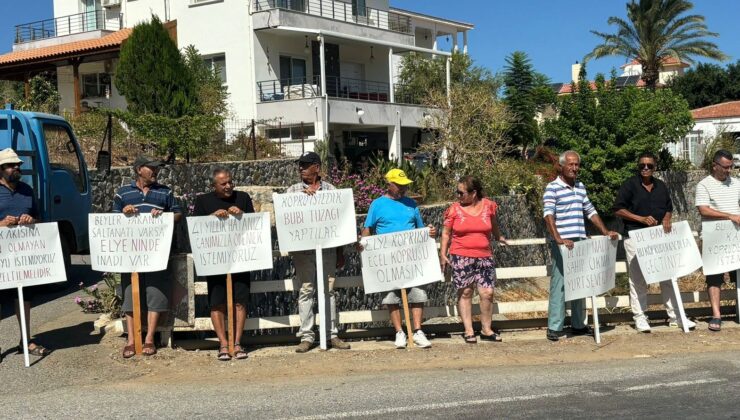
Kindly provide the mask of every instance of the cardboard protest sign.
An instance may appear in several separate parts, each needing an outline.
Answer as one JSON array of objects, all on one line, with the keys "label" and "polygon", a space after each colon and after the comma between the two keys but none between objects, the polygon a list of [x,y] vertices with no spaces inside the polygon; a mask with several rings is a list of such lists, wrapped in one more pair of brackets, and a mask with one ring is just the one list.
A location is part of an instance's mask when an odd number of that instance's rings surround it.
[{"label": "cardboard protest sign", "polygon": [[167,268],[174,226],[174,213],[166,212],[155,218],[150,214],[140,214],[132,216],[116,213],[89,214],[88,224],[92,270],[122,273],[145,272],[161,271]]},{"label": "cardboard protest sign", "polygon": [[364,248],[361,254],[362,266],[362,273],[365,293],[374,293],[413,287],[443,280],[435,240],[429,236],[429,228],[423,228],[407,231],[363,237],[361,241]]},{"label": "cardboard protest sign", "polygon": [[563,264],[565,301],[567,301],[600,295],[615,287],[617,241],[613,241],[608,237],[604,236],[575,242],[573,249],[567,249],[564,245],[560,246]]},{"label": "cardboard protest sign", "polygon": [[672,224],[672,231],[666,234],[662,226],[656,226],[630,231],[629,236],[635,247],[637,259],[647,284],[655,283],[688,275],[702,266],[701,256],[687,220]]},{"label": "cardboard protest sign", "polygon": [[740,228],[730,220],[702,222],[702,237],[703,243],[702,248],[703,270],[705,275],[719,274],[740,269]]},{"label": "cardboard protest sign", "polygon": [[41,223],[26,225],[19,225],[8,227],[0,227],[0,290],[39,285],[67,281],[63,256],[57,223]]},{"label": "cardboard protest sign", "polygon": [[355,242],[357,238],[357,231],[353,196],[351,189],[318,191],[313,195],[299,193],[273,194],[273,200],[279,247],[282,252],[309,250],[314,250],[318,247],[325,248],[337,247]]},{"label": "cardboard protest sign", "polygon": [[195,268],[199,276],[219,275],[266,269],[272,269],[273,263],[269,213],[252,213],[235,216],[231,215],[227,218],[220,218],[211,215],[207,216],[188,217],[188,230]]}]

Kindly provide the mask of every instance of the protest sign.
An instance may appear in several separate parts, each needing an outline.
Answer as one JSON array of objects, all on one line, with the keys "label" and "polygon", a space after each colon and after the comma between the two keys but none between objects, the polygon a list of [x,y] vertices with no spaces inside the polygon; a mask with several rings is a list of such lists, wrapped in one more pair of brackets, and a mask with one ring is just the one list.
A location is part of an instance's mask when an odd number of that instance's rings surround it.
[{"label": "protest sign", "polygon": [[88,223],[91,261],[92,269],[98,271],[124,273],[160,271],[166,269],[169,257],[174,225],[174,213],[166,212],[155,218],[150,214],[140,214],[129,216],[118,213],[96,214],[89,214]]},{"label": "protest sign", "polygon": [[361,243],[365,249],[361,252],[362,272],[365,293],[374,293],[407,288],[440,281],[443,280],[435,240],[429,236],[429,228],[424,228],[400,232],[363,237]]},{"label": "protest sign", "polygon": [[688,275],[702,266],[701,256],[687,220],[672,224],[671,232],[666,233],[661,225],[630,231],[629,236],[635,247],[637,259],[644,277],[647,284],[655,283]]},{"label": "protest sign", "polygon": [[613,288],[615,283],[617,241],[605,236],[575,242],[573,249],[567,249],[564,245],[560,246],[563,263],[565,301],[597,296],[606,292]]},{"label": "protest sign", "polygon": [[702,222],[702,236],[703,244],[702,248],[703,270],[705,275],[719,274],[740,269],[740,227],[729,220],[718,221]]},{"label": "protest sign", "polygon": [[0,227],[0,290],[39,285],[66,281],[66,276],[63,256],[57,223],[43,223],[5,227]]},{"label": "protest sign", "polygon": [[253,213],[235,216],[231,215],[227,218],[220,218],[211,215],[191,217],[187,218],[189,235],[195,268],[199,276],[219,275],[266,269],[272,269],[273,263],[269,213]]},{"label": "protest sign", "polygon": [[301,193],[273,194],[273,200],[279,247],[282,252],[309,250],[336,247],[355,242],[357,238],[357,231],[353,196],[351,189],[318,191],[312,195]]}]

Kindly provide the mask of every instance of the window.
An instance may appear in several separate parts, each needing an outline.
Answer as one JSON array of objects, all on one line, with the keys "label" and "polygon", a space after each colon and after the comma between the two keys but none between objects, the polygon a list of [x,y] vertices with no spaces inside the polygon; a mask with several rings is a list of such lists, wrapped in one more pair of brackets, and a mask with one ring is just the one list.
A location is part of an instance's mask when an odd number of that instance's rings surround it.
[{"label": "window", "polygon": [[111,80],[110,75],[105,73],[94,73],[90,74],[84,74],[81,76],[82,80],[82,98],[95,97],[106,97],[106,92],[110,93]]},{"label": "window", "polygon": [[78,147],[71,134],[65,127],[51,124],[44,124],[43,127],[49,158],[50,167],[52,171],[65,171],[70,175],[79,192],[83,193],[87,191],[87,186],[85,183],[84,170],[80,160]]},{"label": "window", "polygon": [[227,83],[226,67],[225,60],[225,55],[221,54],[205,58],[204,59],[205,64],[212,70],[217,72],[221,79],[223,84]]},{"label": "window", "polygon": [[299,140],[302,138],[310,138],[315,137],[315,129],[313,124],[304,124],[302,129],[300,125],[296,126],[276,128],[270,128],[265,130],[266,137],[269,139],[287,139]]},{"label": "window", "polygon": [[367,16],[366,0],[352,0],[352,12],[354,16],[360,16],[364,17]]},{"label": "window", "polygon": [[306,60],[304,59],[294,58],[286,56],[280,56],[280,74],[281,84],[286,85],[306,84]]},{"label": "window", "polygon": [[298,11],[305,11],[305,0],[277,0],[277,7],[280,8]]}]

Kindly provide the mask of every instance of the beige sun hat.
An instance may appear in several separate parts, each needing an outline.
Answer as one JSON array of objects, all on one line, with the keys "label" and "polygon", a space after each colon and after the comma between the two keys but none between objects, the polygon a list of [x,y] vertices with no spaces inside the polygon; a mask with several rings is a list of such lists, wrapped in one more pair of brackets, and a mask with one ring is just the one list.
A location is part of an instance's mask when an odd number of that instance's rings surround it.
[{"label": "beige sun hat", "polygon": [[23,162],[12,148],[6,148],[0,152],[0,165],[18,163],[23,163]]}]

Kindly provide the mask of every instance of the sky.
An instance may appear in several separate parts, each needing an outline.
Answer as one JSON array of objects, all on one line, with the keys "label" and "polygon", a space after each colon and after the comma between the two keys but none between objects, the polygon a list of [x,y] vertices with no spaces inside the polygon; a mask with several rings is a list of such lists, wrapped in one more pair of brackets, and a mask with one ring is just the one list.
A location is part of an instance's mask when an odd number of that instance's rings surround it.
[{"label": "sky", "polygon": [[[570,80],[571,65],[590,52],[600,40],[588,31],[614,32],[606,20],[611,16],[626,18],[625,0],[391,0],[391,6],[444,18],[470,23],[476,26],[468,35],[469,52],[476,64],[487,68],[494,73],[503,71],[506,56],[518,49],[527,53],[535,69],[549,77],[552,82],[566,82]],[[704,15],[709,30],[719,33],[720,37],[712,39],[726,55],[730,56],[730,63],[740,59],[740,27],[737,23],[737,18],[740,14],[740,0],[695,0],[693,13]],[[4,13],[0,14],[0,53],[9,52],[12,47],[15,25],[53,17],[52,0],[0,0],[5,3]],[[625,63],[625,58],[616,57],[591,61],[587,67],[590,78],[598,72],[608,75],[613,67],[619,71],[619,66]],[[451,43],[441,38],[440,48],[449,49]]]}]

